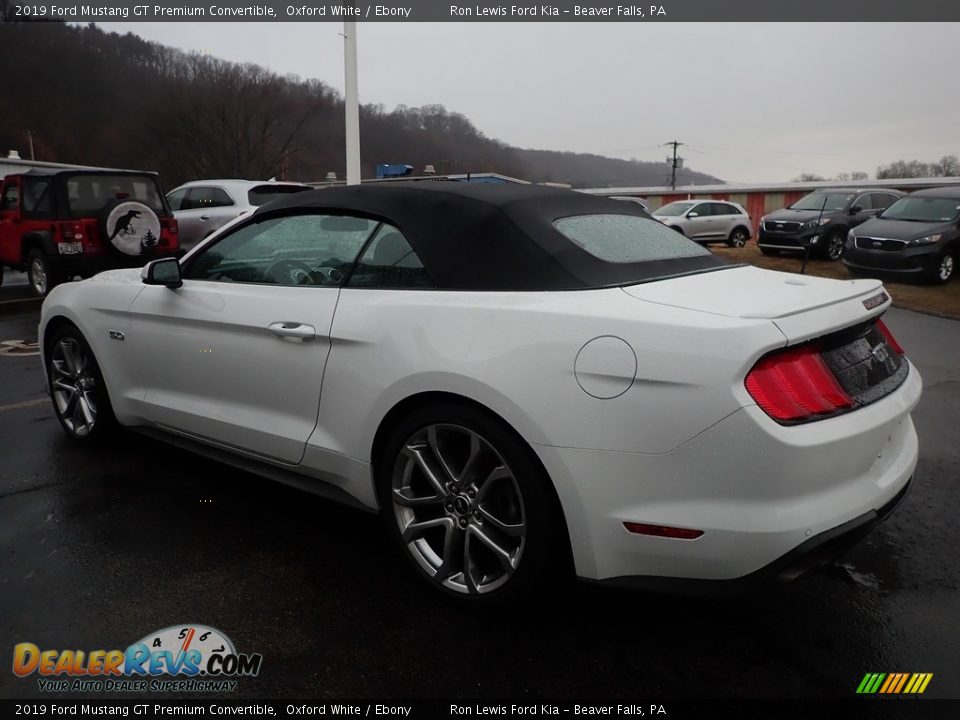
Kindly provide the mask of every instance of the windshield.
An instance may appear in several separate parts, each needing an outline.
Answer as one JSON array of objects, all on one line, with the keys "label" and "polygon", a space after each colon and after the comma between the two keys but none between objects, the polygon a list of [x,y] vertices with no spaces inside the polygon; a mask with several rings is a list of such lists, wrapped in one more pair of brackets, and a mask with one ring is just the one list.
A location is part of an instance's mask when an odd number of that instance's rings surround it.
[{"label": "windshield", "polygon": [[98,214],[110,203],[116,200],[135,200],[143,203],[158,214],[165,214],[163,202],[154,177],[146,175],[78,175],[69,177],[66,181],[69,211],[72,217],[84,217]]},{"label": "windshield", "polygon": [[677,232],[654,220],[630,215],[595,214],[567,217],[556,220],[553,224],[557,230],[593,256],[608,262],[619,263],[630,263],[710,255],[709,251]]},{"label": "windshield", "polygon": [[843,210],[856,193],[838,193],[814,192],[802,198],[791,206],[789,209],[800,210],[817,210],[832,211]]},{"label": "windshield", "polygon": [[697,203],[691,202],[672,202],[654,211],[654,214],[664,216],[678,216],[682,215],[691,209]]},{"label": "windshield", "polygon": [[248,191],[248,199],[251,206],[260,206],[278,198],[312,189],[308,186],[292,185],[260,185],[252,188]]},{"label": "windshield", "polygon": [[910,196],[901,198],[882,212],[879,216],[885,219],[924,222],[949,222],[960,217],[960,199],[954,198],[947,198]]}]

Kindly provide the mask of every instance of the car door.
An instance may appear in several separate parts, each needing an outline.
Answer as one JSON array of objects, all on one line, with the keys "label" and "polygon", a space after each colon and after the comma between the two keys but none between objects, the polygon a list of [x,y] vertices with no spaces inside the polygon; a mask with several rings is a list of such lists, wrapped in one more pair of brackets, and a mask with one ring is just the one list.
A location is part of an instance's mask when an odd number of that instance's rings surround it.
[{"label": "car door", "polygon": [[369,220],[308,213],[294,216],[255,218],[233,229],[194,256],[183,266],[183,287],[146,286],[130,307],[131,324],[124,342],[141,378],[143,397],[138,401],[141,416],[162,428],[278,462],[293,464],[301,462],[305,445],[316,424],[323,375],[330,347],[330,329],[341,285],[365,241],[374,233],[379,223]]},{"label": "car door", "polygon": [[4,263],[20,263],[20,199],[21,195],[20,190],[19,178],[7,178],[0,186],[0,267]]},{"label": "car door", "polygon": [[[711,203],[705,202],[696,205],[688,211],[684,225],[685,232],[689,238],[700,240],[709,238],[716,219],[712,216]],[[691,217],[691,213],[695,213],[695,215]]]},{"label": "car door", "polygon": [[191,248],[238,214],[234,202],[222,187],[202,185],[190,187],[181,202],[180,209],[175,215],[178,222],[181,245],[187,249]]},{"label": "car door", "polygon": [[850,227],[855,227],[874,216],[882,208],[874,206],[873,197],[874,199],[874,193],[861,193],[853,202],[850,206],[852,210],[855,206],[860,208],[857,212],[850,215],[847,225]]},{"label": "car door", "polygon": [[711,216],[714,221],[714,225],[711,229],[711,238],[727,240],[736,223],[735,209],[729,204],[722,202],[715,202],[711,204]]}]

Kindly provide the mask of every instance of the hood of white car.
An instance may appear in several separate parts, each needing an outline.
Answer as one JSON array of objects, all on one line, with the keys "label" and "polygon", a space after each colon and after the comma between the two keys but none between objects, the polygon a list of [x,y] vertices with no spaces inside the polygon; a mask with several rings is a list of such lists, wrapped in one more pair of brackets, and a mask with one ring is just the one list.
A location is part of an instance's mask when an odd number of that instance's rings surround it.
[{"label": "hood of white car", "polygon": [[141,268],[124,268],[120,269],[109,270],[101,272],[89,279],[89,282],[98,283],[125,284],[142,284]]},{"label": "hood of white car", "polygon": [[765,270],[754,267],[738,267],[646,283],[622,288],[629,295],[643,301],[731,317],[750,319],[768,319],[775,322],[791,341],[811,337],[860,320],[885,310],[889,302],[879,280],[837,280]]}]

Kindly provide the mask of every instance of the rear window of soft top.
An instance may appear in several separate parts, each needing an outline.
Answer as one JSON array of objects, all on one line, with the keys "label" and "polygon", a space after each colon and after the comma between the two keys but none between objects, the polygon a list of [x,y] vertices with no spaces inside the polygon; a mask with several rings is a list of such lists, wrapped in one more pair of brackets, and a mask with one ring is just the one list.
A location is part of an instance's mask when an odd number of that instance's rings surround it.
[{"label": "rear window of soft top", "polygon": [[552,223],[557,230],[588,253],[604,261],[614,263],[632,263],[705,256],[710,255],[709,251],[680,233],[655,220],[629,215],[605,214],[591,214],[561,218]]}]

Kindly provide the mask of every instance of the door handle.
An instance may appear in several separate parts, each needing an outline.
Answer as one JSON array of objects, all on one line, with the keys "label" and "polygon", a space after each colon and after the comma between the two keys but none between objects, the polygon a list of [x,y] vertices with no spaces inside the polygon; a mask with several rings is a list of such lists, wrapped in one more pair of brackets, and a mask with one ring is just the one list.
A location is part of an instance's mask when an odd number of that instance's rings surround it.
[{"label": "door handle", "polygon": [[210,216],[208,215],[203,215],[198,218],[202,221],[206,221],[210,219]]},{"label": "door handle", "polygon": [[305,342],[316,338],[316,331],[313,326],[296,322],[274,322],[268,326],[269,331],[275,335],[286,340]]}]

